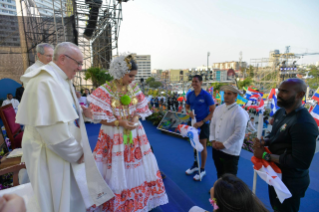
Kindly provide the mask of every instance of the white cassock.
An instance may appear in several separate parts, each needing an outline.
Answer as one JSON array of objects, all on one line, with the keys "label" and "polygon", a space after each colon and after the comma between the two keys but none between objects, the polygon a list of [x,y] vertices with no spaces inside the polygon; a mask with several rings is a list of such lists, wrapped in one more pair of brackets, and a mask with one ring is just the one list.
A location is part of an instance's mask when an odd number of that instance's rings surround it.
[{"label": "white cassock", "polygon": [[[24,135],[22,141],[23,156],[26,164],[27,170],[34,192],[34,199],[28,206],[28,211],[37,212],[81,212],[94,205],[98,206],[111,199],[114,195],[108,186],[98,170],[89,144],[86,130],[80,108],[75,95],[74,88],[64,72],[53,62],[40,68],[21,77],[23,82],[30,82],[24,93],[16,118],[16,122],[25,125]],[[84,163],[78,164],[77,162],[84,152]]]},{"label": "white cassock", "polygon": [[24,74],[24,75],[37,69],[45,65],[40,61],[38,59],[34,64],[27,68]]},{"label": "white cassock", "polygon": [[[45,65],[45,64],[38,60],[34,63],[34,64],[27,68],[24,74],[25,75],[31,72],[36,70],[41,67]],[[26,88],[27,84],[25,82],[24,84],[24,88]],[[22,81],[21,79],[23,78],[20,78],[21,82]]]},{"label": "white cassock", "polygon": [[12,104],[13,107],[16,113],[17,113],[18,108],[19,104],[19,101],[16,99],[12,98],[11,100],[7,99],[3,101],[2,106],[9,105],[7,104]]}]

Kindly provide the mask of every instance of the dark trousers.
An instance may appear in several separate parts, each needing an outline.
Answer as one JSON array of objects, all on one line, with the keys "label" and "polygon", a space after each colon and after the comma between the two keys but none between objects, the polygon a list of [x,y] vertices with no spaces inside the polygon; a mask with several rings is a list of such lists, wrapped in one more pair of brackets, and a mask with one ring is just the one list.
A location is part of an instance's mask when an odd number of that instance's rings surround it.
[{"label": "dark trousers", "polygon": [[217,177],[220,178],[223,174],[227,173],[231,173],[232,174],[237,175],[238,166],[239,156],[235,156],[227,154],[221,151],[212,148],[213,150],[213,158],[217,173]]},{"label": "dark trousers", "polygon": [[310,180],[309,175],[301,179],[295,179],[291,178],[287,179],[283,178],[282,180],[284,184],[285,184],[292,195],[292,197],[287,199],[282,203],[281,204],[274,189],[272,186],[268,186],[269,196],[270,201],[271,205],[275,212],[297,212],[299,211],[300,203],[300,199],[305,196],[305,193],[310,183]]}]

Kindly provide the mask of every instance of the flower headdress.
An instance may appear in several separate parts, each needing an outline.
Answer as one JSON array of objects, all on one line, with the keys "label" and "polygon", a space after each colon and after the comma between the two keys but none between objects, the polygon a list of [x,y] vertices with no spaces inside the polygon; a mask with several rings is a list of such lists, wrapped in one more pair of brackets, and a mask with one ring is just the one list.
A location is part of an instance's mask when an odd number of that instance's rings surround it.
[{"label": "flower headdress", "polygon": [[123,54],[113,59],[111,63],[109,72],[111,76],[115,79],[119,79],[123,78],[125,74],[129,73],[132,69],[133,63],[132,65],[132,61],[135,61],[135,59],[132,54]]}]

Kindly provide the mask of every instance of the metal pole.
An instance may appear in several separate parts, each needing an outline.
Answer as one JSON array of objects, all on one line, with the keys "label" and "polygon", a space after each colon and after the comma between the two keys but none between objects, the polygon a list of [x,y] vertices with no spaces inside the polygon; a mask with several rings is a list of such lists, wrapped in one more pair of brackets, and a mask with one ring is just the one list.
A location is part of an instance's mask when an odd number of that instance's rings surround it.
[{"label": "metal pole", "polygon": [[207,52],[207,70],[209,65],[209,60],[210,52]]},{"label": "metal pole", "polygon": [[54,0],[52,2],[53,6],[54,20],[55,29],[56,39],[56,44],[58,44],[58,35],[57,32],[58,34],[57,29],[56,22],[55,11],[54,4]]},{"label": "metal pole", "polygon": [[60,0],[61,9],[62,23],[63,30],[64,40],[66,42],[65,28],[64,23],[63,9],[62,0]]},{"label": "metal pole", "polygon": [[254,169],[253,183],[253,187],[252,190],[253,194],[256,194],[256,189],[257,177],[257,173]]}]

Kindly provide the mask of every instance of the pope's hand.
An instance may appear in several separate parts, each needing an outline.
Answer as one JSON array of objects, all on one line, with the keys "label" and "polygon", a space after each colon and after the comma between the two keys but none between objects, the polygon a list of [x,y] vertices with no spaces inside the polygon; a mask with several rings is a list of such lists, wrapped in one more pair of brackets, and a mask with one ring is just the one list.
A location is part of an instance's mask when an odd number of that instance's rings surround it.
[{"label": "pope's hand", "polygon": [[25,203],[23,198],[15,194],[4,194],[2,198],[6,201],[1,210],[3,212],[25,212],[26,210]]},{"label": "pope's hand", "polygon": [[84,162],[84,153],[79,160],[78,159],[77,163],[80,164]]},{"label": "pope's hand", "polygon": [[88,108],[82,105],[81,105],[83,112],[84,116],[88,118],[93,119],[93,114],[91,104]]}]

